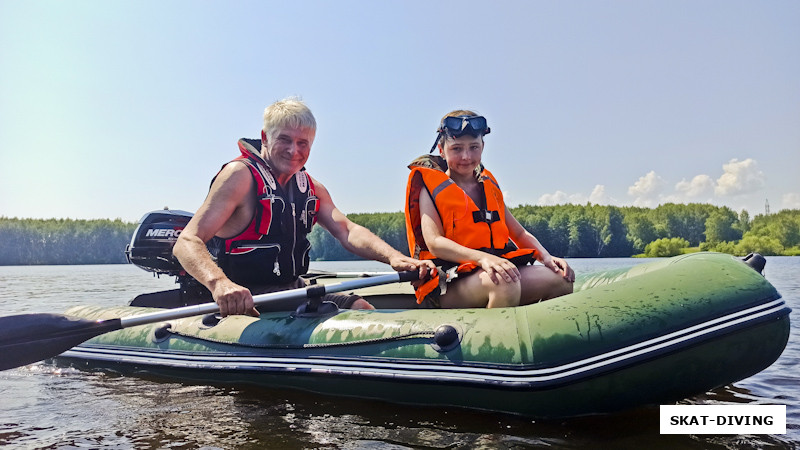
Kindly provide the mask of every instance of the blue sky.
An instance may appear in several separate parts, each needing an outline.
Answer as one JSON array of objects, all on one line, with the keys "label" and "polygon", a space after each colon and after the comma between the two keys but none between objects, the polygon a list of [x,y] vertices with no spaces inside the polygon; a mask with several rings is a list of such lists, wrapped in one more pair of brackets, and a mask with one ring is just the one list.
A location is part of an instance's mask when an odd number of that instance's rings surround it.
[{"label": "blue sky", "polygon": [[485,115],[493,131],[487,137],[483,163],[497,175],[510,205],[576,203],[652,206],[665,202],[708,202],[758,214],[768,199],[772,211],[800,206],[800,2],[794,1],[444,1],[296,1],[292,2],[198,1],[0,1],[0,217],[138,219],[144,212],[165,207],[194,211],[203,201],[211,178],[225,161],[235,157],[238,137],[258,137],[264,106],[288,95],[302,96],[316,115],[319,127],[307,169],[328,187],[343,212],[402,211],[408,161],[430,149],[440,117],[454,108],[471,108]]}]

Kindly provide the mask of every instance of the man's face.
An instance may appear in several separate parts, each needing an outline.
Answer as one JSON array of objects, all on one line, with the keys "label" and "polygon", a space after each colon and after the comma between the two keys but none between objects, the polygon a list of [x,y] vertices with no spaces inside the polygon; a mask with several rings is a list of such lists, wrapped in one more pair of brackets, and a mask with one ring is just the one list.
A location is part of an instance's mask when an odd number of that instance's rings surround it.
[{"label": "man's face", "polygon": [[269,162],[273,170],[277,172],[275,175],[279,177],[290,177],[299,171],[306,163],[309,157],[311,148],[315,135],[315,131],[308,128],[286,128],[279,129],[274,138],[267,136],[267,141],[263,151],[265,160]]}]

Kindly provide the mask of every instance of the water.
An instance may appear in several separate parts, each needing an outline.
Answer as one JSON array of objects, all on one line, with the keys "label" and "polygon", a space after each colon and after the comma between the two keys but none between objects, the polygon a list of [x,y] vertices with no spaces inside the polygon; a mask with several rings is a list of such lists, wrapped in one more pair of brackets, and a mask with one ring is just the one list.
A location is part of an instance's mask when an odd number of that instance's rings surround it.
[{"label": "water", "polygon": [[[0,372],[0,445],[21,448],[155,448],[178,449],[211,448],[284,448],[403,449],[414,448],[596,448],[663,449],[800,448],[800,375],[796,369],[800,360],[800,257],[768,257],[766,275],[794,310],[790,342],[780,359],[767,370],[740,382],[691,399],[685,403],[787,404],[787,435],[740,436],[659,435],[657,406],[616,414],[555,421],[534,420],[504,415],[436,408],[418,408],[266,388],[201,385],[135,377],[103,372],[88,372],[42,364]],[[158,279],[130,265],[84,266],[0,267],[0,315],[28,312],[60,312],[74,305],[88,303],[112,306],[123,304],[138,293],[173,288],[171,278]],[[638,259],[578,259],[569,261],[578,272],[604,270],[646,262]],[[373,262],[314,263],[313,268],[340,271],[383,271],[389,267]]]}]

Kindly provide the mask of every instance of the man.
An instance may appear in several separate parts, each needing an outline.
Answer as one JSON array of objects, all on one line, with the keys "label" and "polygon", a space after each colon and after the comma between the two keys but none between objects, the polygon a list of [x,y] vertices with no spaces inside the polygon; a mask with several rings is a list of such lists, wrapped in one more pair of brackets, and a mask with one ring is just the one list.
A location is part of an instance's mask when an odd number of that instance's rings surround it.
[{"label": "man", "polygon": [[[365,228],[354,223],[337,209],[324,185],[307,174],[304,169],[315,136],[316,121],[308,107],[299,99],[289,98],[274,103],[265,109],[261,140],[241,139],[238,144],[242,155],[224,166],[213,181],[208,196],[181,234],[172,251],[187,272],[209,289],[223,316],[238,314],[257,315],[251,291],[266,292],[302,287],[304,282],[298,277],[308,271],[310,243],[307,238],[315,222],[321,224],[349,251],[363,257],[390,264],[396,271],[419,270],[421,279],[435,268],[431,262],[417,260],[403,255]],[[342,308],[375,309],[361,297],[340,295],[328,297]]]}]

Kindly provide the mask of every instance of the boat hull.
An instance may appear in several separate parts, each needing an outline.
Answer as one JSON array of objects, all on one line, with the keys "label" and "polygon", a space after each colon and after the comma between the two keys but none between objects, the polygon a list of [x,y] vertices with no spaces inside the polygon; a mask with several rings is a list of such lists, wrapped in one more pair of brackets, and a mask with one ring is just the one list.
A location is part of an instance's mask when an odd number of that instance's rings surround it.
[{"label": "boat hull", "polygon": [[[748,377],[771,365],[781,354],[789,336],[789,310],[773,287],[760,275],[736,259],[722,254],[701,253],[582,277],[572,295],[523,307],[496,309],[347,311],[328,317],[299,317],[288,311],[263,313],[259,319],[235,315],[216,322],[208,317],[195,317],[136,327],[102,335],[59,356],[72,364],[151,374],[185,380],[231,384],[243,383],[420,405],[452,406],[540,417],[562,417],[609,412],[650,404],[662,404],[677,401]],[[68,314],[89,318],[125,317],[140,313],[141,307],[100,308],[88,306],[71,309]],[[436,331],[455,331],[455,343],[437,338]]]}]

